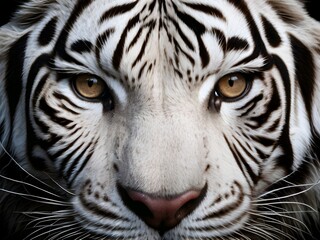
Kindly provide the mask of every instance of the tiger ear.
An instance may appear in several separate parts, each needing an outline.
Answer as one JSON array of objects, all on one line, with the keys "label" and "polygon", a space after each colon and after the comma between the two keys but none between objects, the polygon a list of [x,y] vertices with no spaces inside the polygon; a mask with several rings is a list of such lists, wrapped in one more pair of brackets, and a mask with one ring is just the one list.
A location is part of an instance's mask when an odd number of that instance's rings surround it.
[{"label": "tiger ear", "polygon": [[304,2],[301,0],[268,0],[268,2],[277,13],[282,20],[287,23],[292,25],[296,25],[300,23],[300,22],[304,20],[304,17],[308,15],[306,10],[305,9]]},{"label": "tiger ear", "polygon": [[314,59],[314,69],[315,73],[314,80],[314,88],[309,90],[313,92],[312,101],[313,102],[309,104],[312,106],[311,113],[312,121],[311,126],[315,133],[320,136],[320,24],[310,16],[306,10],[304,3],[304,0],[267,0],[268,2],[277,13],[280,18],[285,22],[290,25],[293,30],[298,28],[305,33],[304,34],[298,33],[297,38],[300,40],[310,49]]},{"label": "tiger ear", "polygon": [[315,87],[312,106],[313,106],[312,113],[313,122],[313,126],[318,135],[320,136],[320,24],[318,23],[319,24],[314,24],[312,31],[312,35],[313,34],[316,41],[313,48],[314,49],[315,67],[315,82],[316,86]]},{"label": "tiger ear", "polygon": [[[10,139],[10,135],[12,131],[12,122],[13,124],[12,114],[10,114],[10,107],[8,91],[8,81],[6,80],[7,76],[7,67],[8,55],[13,44],[30,30],[27,28],[23,28],[15,24],[10,21],[9,23],[4,25],[0,27],[0,161],[2,155],[4,152],[4,148],[8,148],[8,146]],[[17,58],[20,56],[16,56]]]},{"label": "tiger ear", "polygon": [[6,79],[6,73],[7,57],[10,47],[23,33],[19,30],[9,25],[5,25],[0,28],[0,86],[0,161],[2,155],[4,152],[4,148],[6,148],[10,137],[11,128],[11,124],[12,120],[10,118],[9,106],[8,99]]},{"label": "tiger ear", "polygon": [[19,26],[28,27],[30,26],[44,17],[44,15],[46,12],[52,5],[53,4],[58,2],[58,0],[31,0],[27,2],[22,4],[18,9],[11,20],[11,22],[18,24]]}]

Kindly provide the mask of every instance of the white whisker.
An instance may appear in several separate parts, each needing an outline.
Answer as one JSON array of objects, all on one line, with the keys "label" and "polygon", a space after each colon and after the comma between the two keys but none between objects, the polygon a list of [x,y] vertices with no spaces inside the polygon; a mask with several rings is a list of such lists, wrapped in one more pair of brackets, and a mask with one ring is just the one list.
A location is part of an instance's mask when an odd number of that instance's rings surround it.
[{"label": "white whisker", "polygon": [[252,204],[255,206],[259,206],[274,205],[278,205],[289,204],[293,205],[304,206],[310,209],[314,212],[318,212],[318,211],[309,205],[305,203],[291,201],[287,201],[285,202],[274,202],[260,203],[256,203]]},{"label": "white whisker", "polygon": [[[300,228],[297,228],[284,222],[282,222],[276,219],[269,216],[269,215],[267,216],[263,214],[259,213],[255,213],[251,211],[250,214],[253,215],[260,217],[264,219],[270,220],[271,222],[275,223],[275,222],[287,228],[294,230],[304,231]],[[303,226],[304,226],[307,231],[307,232],[311,232],[310,231],[306,225],[305,223],[304,223],[300,220],[291,216],[289,216],[281,214],[278,214],[276,215],[282,218],[286,218],[294,221],[299,223]]]},{"label": "white whisker", "polygon": [[296,193],[284,196],[273,198],[268,198],[255,200],[254,202],[258,202],[269,201],[283,199],[293,197],[304,193],[310,190],[314,187],[318,185],[320,182],[316,182],[318,183],[310,184],[304,184],[292,186],[288,186],[277,189],[275,189],[271,191],[265,193],[259,196],[259,198],[261,198],[268,195],[276,192],[281,191],[288,189],[295,188],[304,187],[308,187],[308,188]]},{"label": "white whisker", "polygon": [[[41,231],[45,229],[45,228],[52,227],[51,225],[46,226],[38,230],[27,236],[24,240],[30,239],[31,240],[38,239],[36,238],[42,237],[63,229],[72,227],[78,224],[76,223],[72,223],[68,225],[65,224],[67,223],[61,223],[63,224],[56,225],[54,229],[50,229],[44,232],[41,232]],[[38,231],[42,233],[37,235],[33,236],[34,234],[38,232]],[[31,236],[33,238],[30,238]]]},{"label": "white whisker", "polygon": [[[67,202],[60,201],[48,198],[42,197],[35,195],[28,194],[24,193],[16,192],[1,188],[0,187],[0,191],[2,191],[11,194],[24,197],[31,201],[38,202],[38,203],[42,203],[50,205],[65,206],[71,206],[71,204]],[[39,200],[35,200],[31,198],[39,199]],[[42,201],[38,201],[40,200],[44,200]]]},{"label": "white whisker", "polygon": [[41,180],[30,173],[21,166],[12,156],[5,148],[1,142],[0,140],[0,145],[3,150],[10,158],[15,164],[17,166],[25,173],[29,176],[37,181],[42,184],[46,186],[51,189],[52,189],[56,190],[53,187],[46,183]]},{"label": "white whisker", "polygon": [[10,178],[4,176],[0,174],[0,177],[9,181],[17,183],[23,185],[28,186],[41,191],[48,194],[58,198],[62,198],[62,197],[58,195],[41,188],[35,185],[25,182],[24,182]]},{"label": "white whisker", "polygon": [[53,182],[61,189],[65,192],[72,196],[75,196],[75,194],[65,188],[60,184],[56,181],[50,176],[47,174],[46,174],[51,180]]}]

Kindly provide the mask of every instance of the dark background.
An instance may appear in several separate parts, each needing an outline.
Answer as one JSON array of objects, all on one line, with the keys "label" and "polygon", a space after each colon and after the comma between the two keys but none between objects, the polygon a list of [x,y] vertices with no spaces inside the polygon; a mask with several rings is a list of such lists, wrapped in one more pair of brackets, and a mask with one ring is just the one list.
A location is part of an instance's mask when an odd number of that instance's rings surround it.
[{"label": "dark background", "polygon": [[[12,14],[18,5],[24,2],[28,2],[25,0],[2,0],[1,3],[2,3],[0,9],[0,25],[2,25],[6,23],[9,19]],[[307,9],[312,17],[320,21],[320,7],[318,6],[317,6],[320,2],[319,0],[305,0],[306,5]],[[67,1],[69,0],[65,0]]]}]

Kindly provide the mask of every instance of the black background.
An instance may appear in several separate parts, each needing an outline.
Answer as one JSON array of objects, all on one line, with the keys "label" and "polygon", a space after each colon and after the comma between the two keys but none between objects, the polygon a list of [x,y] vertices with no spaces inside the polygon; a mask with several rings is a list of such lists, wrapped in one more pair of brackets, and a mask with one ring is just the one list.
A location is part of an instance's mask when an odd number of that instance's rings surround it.
[{"label": "black background", "polygon": [[[1,0],[0,15],[0,25],[2,25],[6,23],[9,19],[12,14],[18,5],[24,2],[26,2],[26,0]],[[320,21],[320,7],[315,5],[319,5],[320,1],[318,0],[305,0],[306,5],[307,9],[312,17]],[[67,1],[69,0],[65,0]]]}]

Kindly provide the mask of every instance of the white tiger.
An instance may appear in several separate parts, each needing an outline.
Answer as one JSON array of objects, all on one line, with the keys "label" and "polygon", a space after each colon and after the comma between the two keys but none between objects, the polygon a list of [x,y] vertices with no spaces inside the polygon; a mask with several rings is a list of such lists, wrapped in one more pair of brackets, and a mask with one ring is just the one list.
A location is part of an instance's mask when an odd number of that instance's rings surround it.
[{"label": "white tiger", "polygon": [[309,16],[300,1],[294,0],[30,0],[19,9],[9,23],[0,28],[0,197],[0,238],[6,240],[38,239],[57,240],[98,239],[102,240],[123,239],[171,240],[184,239],[212,240],[251,239],[319,239],[320,180],[320,24]]}]

